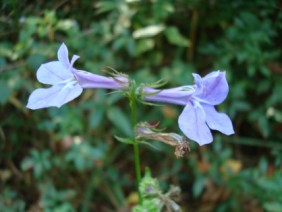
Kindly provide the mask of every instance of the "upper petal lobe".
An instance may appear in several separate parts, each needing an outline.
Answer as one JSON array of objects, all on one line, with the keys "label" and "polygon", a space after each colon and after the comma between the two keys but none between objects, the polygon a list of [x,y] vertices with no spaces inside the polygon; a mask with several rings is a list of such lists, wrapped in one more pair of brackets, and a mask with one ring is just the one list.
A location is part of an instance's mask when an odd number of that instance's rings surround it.
[{"label": "upper petal lobe", "polygon": [[65,80],[69,79],[73,77],[72,71],[68,69],[63,66],[61,62],[57,61],[52,61],[54,62],[49,62],[41,65],[38,70],[36,75],[39,82],[52,85],[60,83]]},{"label": "upper petal lobe", "polygon": [[225,72],[221,72],[217,71],[218,72],[212,72],[204,77],[202,80],[201,85],[201,91],[197,95],[198,98],[209,104],[213,105],[217,105],[223,102],[227,96],[229,89],[227,81],[225,76]]},{"label": "upper petal lobe", "polygon": [[64,67],[68,69],[70,64],[68,55],[68,51],[67,46],[63,43],[62,43],[57,53],[58,60],[62,63]]}]

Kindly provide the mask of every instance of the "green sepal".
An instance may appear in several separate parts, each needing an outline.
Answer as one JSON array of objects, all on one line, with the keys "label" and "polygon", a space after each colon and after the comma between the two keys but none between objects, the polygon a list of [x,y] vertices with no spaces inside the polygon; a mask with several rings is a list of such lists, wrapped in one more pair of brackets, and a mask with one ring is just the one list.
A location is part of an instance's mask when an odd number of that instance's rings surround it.
[{"label": "green sepal", "polygon": [[142,104],[150,106],[159,106],[157,107],[161,106],[164,106],[164,104],[157,103],[147,102],[141,99],[138,99],[138,103],[139,102]]},{"label": "green sepal", "polygon": [[151,198],[153,199],[146,199],[144,200],[142,205],[139,205],[133,208],[133,212],[160,212],[162,210],[163,206],[163,204],[160,199],[156,198]]},{"label": "green sepal", "polygon": [[115,137],[114,135],[115,139],[122,143],[128,144],[132,144],[130,145],[134,144],[134,141],[132,139],[128,138],[123,138],[115,135]]}]

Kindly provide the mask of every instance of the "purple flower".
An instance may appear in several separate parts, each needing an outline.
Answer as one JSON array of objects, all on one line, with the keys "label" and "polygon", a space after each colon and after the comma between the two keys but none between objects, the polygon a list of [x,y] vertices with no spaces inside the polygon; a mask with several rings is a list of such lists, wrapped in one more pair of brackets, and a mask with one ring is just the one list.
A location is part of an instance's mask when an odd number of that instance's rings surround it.
[{"label": "purple flower", "polygon": [[153,101],[169,103],[180,105],[186,105],[183,111],[180,115],[178,121],[179,126],[183,133],[190,139],[195,141],[200,145],[211,143],[213,139],[210,129],[217,130],[227,135],[234,134],[232,123],[230,119],[226,114],[217,112],[214,106],[223,102],[227,96],[229,90],[227,81],[225,77],[225,72],[215,71],[202,78],[197,74],[193,74],[195,85],[189,86],[183,86],[169,89],[159,90],[148,87],[143,88],[143,99],[147,101]]},{"label": "purple flower", "polygon": [[64,104],[74,99],[79,96],[82,92],[84,88],[94,88],[117,89],[122,89],[126,87],[128,83],[128,79],[125,77],[120,75],[113,78],[111,77],[106,77],[73,68],[73,63],[80,57],[75,54],[69,62],[68,54],[68,50],[64,42],[60,47],[57,54],[58,58],[58,61],[54,61],[43,64],[40,66],[37,72],[37,77],[38,81],[44,84],[53,85],[49,88],[40,88],[33,91],[30,96],[28,102],[27,107],[31,109],[37,109],[49,107],[53,106],[60,107]]}]

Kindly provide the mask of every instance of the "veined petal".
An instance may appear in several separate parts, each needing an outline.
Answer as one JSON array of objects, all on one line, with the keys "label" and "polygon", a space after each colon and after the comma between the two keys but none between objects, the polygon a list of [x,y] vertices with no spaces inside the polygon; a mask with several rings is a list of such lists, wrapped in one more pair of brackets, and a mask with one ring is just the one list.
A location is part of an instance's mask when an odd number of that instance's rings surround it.
[{"label": "veined petal", "polygon": [[49,88],[40,88],[33,91],[30,96],[28,102],[27,107],[34,110],[37,109],[49,107],[53,106],[57,107],[61,107],[64,104],[74,99],[79,96],[82,92],[83,89],[80,87],[78,83],[76,83],[76,84],[72,86],[60,85],[55,85]]},{"label": "veined petal", "polygon": [[220,131],[221,132],[226,135],[229,135],[234,134],[233,126],[231,121],[229,117],[226,114],[217,112],[213,105],[202,104],[202,106],[205,112],[206,116],[206,121],[208,125],[211,129]]},{"label": "veined petal", "polygon": [[73,72],[81,87],[84,88],[95,88],[114,89],[122,89],[126,86],[123,85],[126,83],[124,77],[122,80],[118,79],[115,79],[111,77],[107,77],[99,75],[84,71],[80,70],[74,70]]},{"label": "veined petal", "polygon": [[205,114],[203,110],[200,105],[196,105],[196,106],[191,103],[188,103],[185,107],[183,111],[180,115],[178,121],[179,126],[182,131],[188,138],[197,142],[201,146],[205,144],[212,143],[213,139],[211,132],[206,123],[206,119]]},{"label": "veined petal", "polygon": [[202,92],[201,92],[196,95],[198,99],[200,99],[204,102],[213,105],[217,105],[223,102],[227,96],[229,89],[227,81],[225,76],[225,72],[221,72],[217,71],[218,72],[213,72],[209,74],[202,79],[202,83],[203,87],[202,88]]},{"label": "veined petal", "polygon": [[191,86],[190,89],[186,86],[187,87],[178,87],[169,89],[165,89],[161,90],[148,87],[143,88],[143,94],[145,94],[143,98],[146,102],[147,101],[161,102],[174,104],[181,105],[186,105],[191,99],[192,94],[194,93],[194,90]]},{"label": "veined petal", "polygon": [[63,43],[62,43],[57,53],[58,60],[62,63],[65,68],[68,69],[70,65],[68,54],[68,50],[66,45]]},{"label": "veined petal", "polygon": [[52,85],[57,84],[63,81],[73,77],[72,71],[68,69],[63,66],[61,62],[57,61],[53,61],[53,62],[46,63],[41,65],[38,70],[37,73],[37,78],[39,82]]}]

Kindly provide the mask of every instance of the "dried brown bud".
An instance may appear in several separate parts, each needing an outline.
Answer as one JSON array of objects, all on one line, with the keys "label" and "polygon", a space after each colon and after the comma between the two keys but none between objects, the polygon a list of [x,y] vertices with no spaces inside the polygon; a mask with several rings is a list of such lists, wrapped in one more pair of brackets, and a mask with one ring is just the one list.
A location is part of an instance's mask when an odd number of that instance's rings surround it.
[{"label": "dried brown bud", "polygon": [[156,126],[153,126],[147,123],[142,123],[137,126],[136,131],[136,139],[139,140],[154,140],[162,142],[174,147],[175,147],[175,154],[177,158],[185,156],[184,155],[184,154],[190,151],[189,143],[188,140],[181,136],[175,133],[165,133],[158,131],[154,127]]}]

